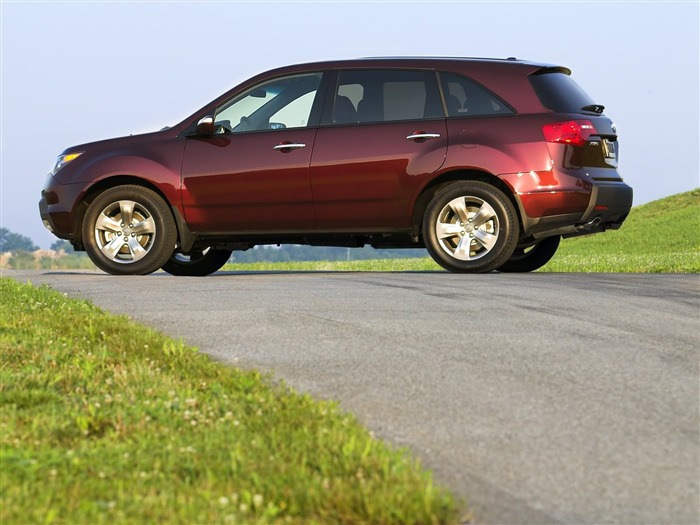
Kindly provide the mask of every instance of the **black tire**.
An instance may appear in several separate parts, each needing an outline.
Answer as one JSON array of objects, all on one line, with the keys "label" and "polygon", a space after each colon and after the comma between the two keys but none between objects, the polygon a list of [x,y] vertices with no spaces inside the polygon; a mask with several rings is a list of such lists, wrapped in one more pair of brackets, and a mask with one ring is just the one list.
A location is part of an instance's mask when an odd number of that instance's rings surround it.
[{"label": "black tire", "polygon": [[87,253],[95,265],[109,274],[118,275],[143,275],[151,273],[161,268],[174,251],[177,240],[177,230],[170,208],[160,196],[150,189],[134,185],[126,185],[107,189],[96,197],[89,205],[82,224],[82,239]]},{"label": "black tire", "polygon": [[200,251],[195,251],[185,254],[178,252],[173,253],[167,262],[163,265],[162,269],[171,274],[177,276],[205,276],[218,271],[230,258],[232,250],[223,250],[211,248],[207,248]]},{"label": "black tire", "polygon": [[502,266],[497,270],[501,272],[531,272],[540,268],[550,261],[557,251],[561,238],[560,236],[553,236],[542,240],[530,247],[516,249],[510,259]]},{"label": "black tire", "polygon": [[425,212],[422,229],[425,245],[434,260],[448,271],[468,273],[486,273],[501,267],[511,256],[517,244],[519,228],[517,215],[514,206],[504,193],[489,184],[477,181],[453,182],[436,194],[430,202]]}]

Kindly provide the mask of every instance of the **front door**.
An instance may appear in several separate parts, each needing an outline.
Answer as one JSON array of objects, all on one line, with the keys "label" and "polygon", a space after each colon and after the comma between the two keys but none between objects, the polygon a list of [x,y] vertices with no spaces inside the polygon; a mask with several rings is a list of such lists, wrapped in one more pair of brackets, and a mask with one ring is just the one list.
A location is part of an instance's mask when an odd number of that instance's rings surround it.
[{"label": "front door", "polygon": [[252,232],[272,230],[280,232],[316,228],[311,190],[309,166],[317,128],[309,121],[321,77],[319,73],[291,76],[258,85],[220,106],[214,116],[216,130],[214,135],[189,137],[185,149],[182,170],[182,189],[185,217],[192,232]]}]

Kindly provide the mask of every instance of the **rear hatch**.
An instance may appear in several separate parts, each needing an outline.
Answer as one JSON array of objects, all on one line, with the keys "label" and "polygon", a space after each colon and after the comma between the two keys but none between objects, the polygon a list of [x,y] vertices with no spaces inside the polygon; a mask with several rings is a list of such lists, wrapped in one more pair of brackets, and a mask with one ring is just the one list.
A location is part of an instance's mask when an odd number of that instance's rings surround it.
[{"label": "rear hatch", "polygon": [[553,115],[552,123],[544,126],[543,130],[546,141],[562,145],[552,148],[553,158],[560,163],[560,167],[565,169],[592,168],[592,178],[600,180],[622,180],[617,172],[619,153],[619,145],[616,129],[613,123],[604,113],[604,106],[594,100],[571,78],[569,69],[561,67],[545,67],[530,75],[529,80],[544,107],[560,115]]}]

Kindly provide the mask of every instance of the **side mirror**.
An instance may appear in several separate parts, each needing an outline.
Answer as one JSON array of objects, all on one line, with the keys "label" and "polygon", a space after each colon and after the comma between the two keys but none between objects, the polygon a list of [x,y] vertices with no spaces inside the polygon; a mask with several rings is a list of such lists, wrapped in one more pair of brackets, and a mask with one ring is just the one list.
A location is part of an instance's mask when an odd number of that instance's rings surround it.
[{"label": "side mirror", "polygon": [[208,115],[199,120],[197,123],[196,130],[197,135],[202,136],[211,136],[215,133],[214,116]]}]

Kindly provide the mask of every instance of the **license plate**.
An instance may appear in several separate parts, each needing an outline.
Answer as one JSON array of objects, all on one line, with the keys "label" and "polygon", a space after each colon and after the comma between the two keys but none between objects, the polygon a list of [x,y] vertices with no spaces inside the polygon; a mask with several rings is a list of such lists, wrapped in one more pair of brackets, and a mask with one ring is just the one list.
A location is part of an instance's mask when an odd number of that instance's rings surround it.
[{"label": "license plate", "polygon": [[617,167],[617,143],[604,138],[602,142],[605,157],[605,161],[608,165],[613,167]]},{"label": "license plate", "polygon": [[603,139],[603,146],[605,154],[605,157],[611,159],[615,159],[617,155],[616,154],[616,143],[607,139]]}]

